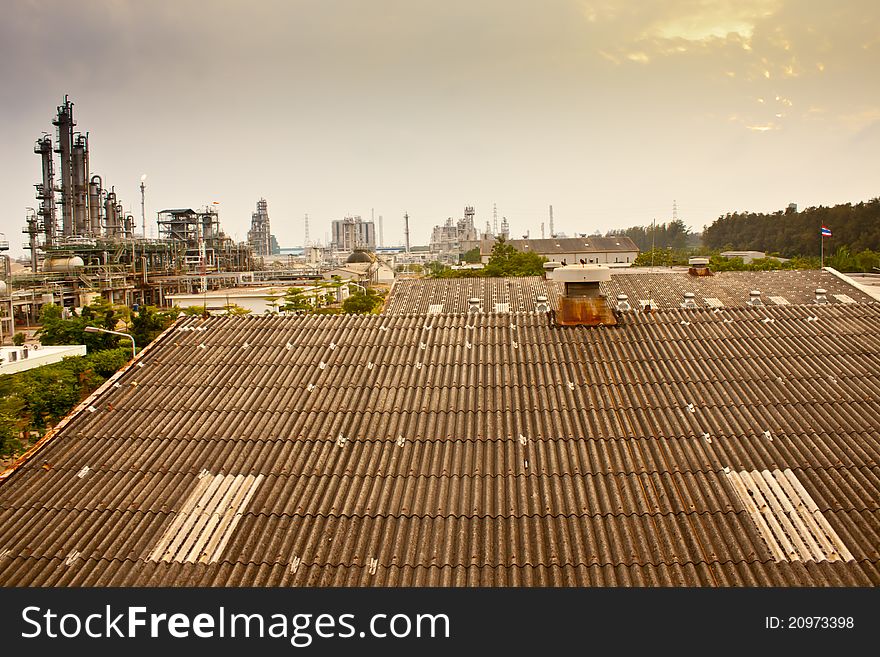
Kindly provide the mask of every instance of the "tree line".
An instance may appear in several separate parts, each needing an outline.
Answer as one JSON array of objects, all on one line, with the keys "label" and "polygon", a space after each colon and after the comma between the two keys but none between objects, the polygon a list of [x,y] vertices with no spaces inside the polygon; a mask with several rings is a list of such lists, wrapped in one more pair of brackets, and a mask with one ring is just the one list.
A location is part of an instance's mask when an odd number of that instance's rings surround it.
[{"label": "tree line", "polygon": [[856,254],[866,251],[880,252],[880,198],[875,198],[867,202],[839,204],[832,207],[811,207],[800,211],[788,210],[771,213],[729,213],[720,217],[703,231],[703,243],[707,248],[725,250],[753,250],[778,254],[784,257],[805,256],[818,256],[820,249],[820,228],[824,225],[831,230],[833,236],[824,238],[825,254],[836,252],[839,248],[844,247],[851,253]]}]

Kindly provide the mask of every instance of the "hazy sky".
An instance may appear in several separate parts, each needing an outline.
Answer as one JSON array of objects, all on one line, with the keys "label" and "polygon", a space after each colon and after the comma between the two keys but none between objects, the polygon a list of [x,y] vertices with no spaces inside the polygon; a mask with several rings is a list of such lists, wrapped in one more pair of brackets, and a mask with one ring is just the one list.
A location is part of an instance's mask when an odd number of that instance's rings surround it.
[{"label": "hazy sky", "polygon": [[0,30],[0,227],[19,254],[26,207],[33,206],[40,168],[33,141],[51,127],[56,106],[69,93],[79,129],[90,133],[91,167],[140,218],[139,179],[146,172],[148,220],[165,207],[199,207],[219,200],[221,223],[231,235],[244,239],[257,199],[266,197],[274,232],[283,246],[303,243],[303,214],[310,214],[312,239],[324,239],[331,220],[348,214],[383,215],[386,244],[403,240],[403,211],[410,213],[413,243],[426,243],[432,226],[474,204],[479,227],[492,217],[492,203],[509,219],[513,235],[537,235],[552,203],[557,231],[584,232],[669,220],[674,198],[681,218],[696,229],[733,210],[775,211],[794,201],[802,207],[878,197],[880,126],[880,2],[865,1],[771,0],[478,0],[78,1],[5,0]]}]

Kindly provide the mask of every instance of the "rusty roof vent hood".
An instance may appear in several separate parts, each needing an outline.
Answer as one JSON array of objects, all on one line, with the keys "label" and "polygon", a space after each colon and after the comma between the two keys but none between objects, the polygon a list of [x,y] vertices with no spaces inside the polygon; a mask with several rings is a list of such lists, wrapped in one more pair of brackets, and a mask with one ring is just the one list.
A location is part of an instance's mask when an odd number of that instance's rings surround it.
[{"label": "rusty roof vent hood", "polygon": [[553,270],[553,279],[564,284],[564,293],[559,299],[559,308],[556,314],[556,320],[559,325],[567,326],[582,325],[588,326],[605,325],[615,325],[617,321],[613,312],[606,299],[601,293],[601,283],[609,281],[611,277],[611,270],[605,265],[566,265]]},{"label": "rusty roof vent hood", "polygon": [[710,261],[708,257],[702,257],[698,256],[689,258],[688,262],[689,264],[689,274],[693,276],[711,276],[712,272],[709,267]]}]

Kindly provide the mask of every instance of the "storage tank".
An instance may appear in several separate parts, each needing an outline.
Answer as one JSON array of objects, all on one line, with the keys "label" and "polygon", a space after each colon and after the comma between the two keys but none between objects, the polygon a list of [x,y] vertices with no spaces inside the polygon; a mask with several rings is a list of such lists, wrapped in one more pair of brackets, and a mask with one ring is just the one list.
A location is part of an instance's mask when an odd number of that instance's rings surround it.
[{"label": "storage tank", "polygon": [[44,259],[42,271],[46,273],[75,273],[84,266],[84,262],[82,258],[78,256],[55,256]]}]

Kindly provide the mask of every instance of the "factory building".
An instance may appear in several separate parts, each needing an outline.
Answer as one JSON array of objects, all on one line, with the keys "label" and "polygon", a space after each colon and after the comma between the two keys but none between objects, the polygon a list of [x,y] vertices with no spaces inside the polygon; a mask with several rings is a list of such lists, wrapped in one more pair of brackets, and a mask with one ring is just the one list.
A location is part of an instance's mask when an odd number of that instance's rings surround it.
[{"label": "factory building", "polygon": [[[741,272],[650,275],[615,273],[608,267],[571,265],[553,270],[551,279],[399,281],[383,315],[182,318],[88,399],[0,479],[0,586],[690,586],[880,586],[880,520],[876,511],[880,441],[880,304],[852,281],[829,270],[758,278]],[[552,284],[556,298],[538,292]],[[656,299],[648,310],[639,299]]]},{"label": "factory building", "polygon": [[[625,236],[607,237],[590,236],[588,237],[540,239],[516,239],[506,241],[520,252],[535,253],[552,261],[564,261],[568,264],[579,264],[581,260],[589,264],[605,264],[611,266],[630,266],[639,255],[639,249],[631,239]],[[491,257],[494,240],[484,240],[479,244],[482,263],[488,263]]]}]

